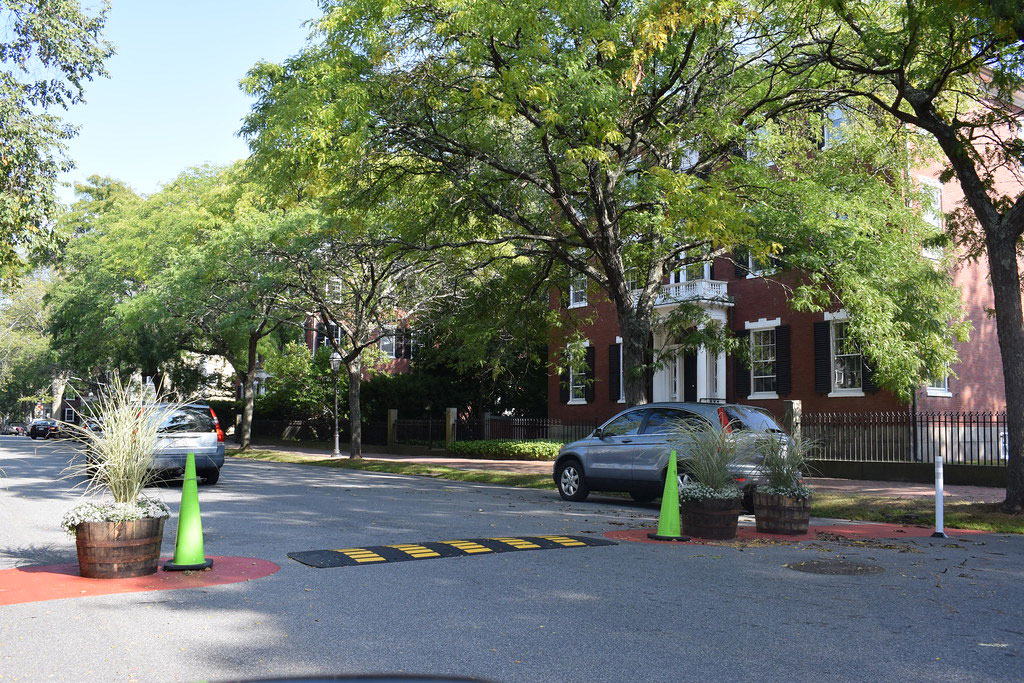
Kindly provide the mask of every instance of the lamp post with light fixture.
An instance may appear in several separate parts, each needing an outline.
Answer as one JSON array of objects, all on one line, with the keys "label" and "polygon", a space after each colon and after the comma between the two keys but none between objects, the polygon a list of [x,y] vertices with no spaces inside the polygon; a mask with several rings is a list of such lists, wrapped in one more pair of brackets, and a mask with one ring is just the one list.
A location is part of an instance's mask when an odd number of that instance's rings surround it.
[{"label": "lamp post with light fixture", "polygon": [[342,362],[342,357],[336,349],[330,357],[330,366],[334,375],[334,447],[332,457],[340,457],[339,438],[338,405],[338,376]]}]

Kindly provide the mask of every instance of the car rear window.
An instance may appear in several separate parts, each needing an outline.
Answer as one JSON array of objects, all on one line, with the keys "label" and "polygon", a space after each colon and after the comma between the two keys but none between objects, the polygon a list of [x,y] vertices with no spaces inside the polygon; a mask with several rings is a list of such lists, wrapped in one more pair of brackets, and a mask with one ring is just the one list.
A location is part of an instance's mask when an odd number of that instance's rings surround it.
[{"label": "car rear window", "polygon": [[720,408],[726,415],[733,430],[743,430],[767,432],[780,432],[784,431],[769,413],[756,408],[741,406],[724,406]]},{"label": "car rear window", "polygon": [[203,407],[187,406],[175,410],[163,423],[158,431],[162,433],[187,432],[210,432],[215,431],[215,424],[209,408]]}]

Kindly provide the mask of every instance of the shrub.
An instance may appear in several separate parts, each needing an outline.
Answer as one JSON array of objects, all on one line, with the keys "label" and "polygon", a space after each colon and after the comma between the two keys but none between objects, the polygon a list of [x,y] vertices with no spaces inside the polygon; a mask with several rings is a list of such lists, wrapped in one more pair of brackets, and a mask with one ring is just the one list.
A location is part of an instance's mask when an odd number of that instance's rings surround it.
[{"label": "shrub", "polygon": [[478,440],[474,441],[464,441],[452,443],[447,449],[451,454],[471,458],[511,460],[554,460],[557,456],[562,443],[549,441],[515,441],[493,440]]}]

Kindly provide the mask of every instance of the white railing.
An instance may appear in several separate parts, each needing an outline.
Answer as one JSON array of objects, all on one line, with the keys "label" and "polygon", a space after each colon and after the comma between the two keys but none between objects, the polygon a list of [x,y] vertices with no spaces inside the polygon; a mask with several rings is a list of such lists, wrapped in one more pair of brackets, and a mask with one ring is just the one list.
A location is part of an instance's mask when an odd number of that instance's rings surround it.
[{"label": "white railing", "polygon": [[664,285],[655,305],[659,306],[675,304],[686,301],[707,301],[727,306],[731,306],[733,302],[727,291],[727,282],[707,279],[700,279],[684,282]]}]

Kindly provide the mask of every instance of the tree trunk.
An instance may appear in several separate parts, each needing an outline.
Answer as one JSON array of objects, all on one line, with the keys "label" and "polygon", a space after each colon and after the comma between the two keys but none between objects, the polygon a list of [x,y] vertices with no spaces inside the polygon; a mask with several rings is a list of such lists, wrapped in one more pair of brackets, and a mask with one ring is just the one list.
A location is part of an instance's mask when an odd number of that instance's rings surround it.
[{"label": "tree trunk", "polygon": [[648,393],[648,376],[651,371],[648,345],[651,331],[651,314],[644,314],[627,304],[618,307],[618,315],[622,339],[622,361],[624,394],[626,405],[630,406],[644,404],[652,400]]},{"label": "tree trunk", "polygon": [[347,364],[349,376],[348,398],[349,402],[351,439],[350,440],[350,458],[361,458],[361,421],[360,400],[361,378],[361,356],[357,357]]},{"label": "tree trunk", "polygon": [[67,384],[67,380],[63,377],[56,377],[51,383],[52,396],[51,413],[52,417],[59,420],[63,420],[64,416],[60,412],[60,407],[63,402],[63,398]]},{"label": "tree trunk", "polygon": [[1021,299],[1021,285],[1016,252],[1016,242],[1013,231],[984,225],[986,229],[986,240],[996,316],[997,333],[1002,365],[1006,401],[1009,456],[1008,460],[1006,497],[1002,506],[1004,512],[1017,513],[1024,509],[1024,316]]},{"label": "tree trunk", "polygon": [[244,404],[242,418],[240,427],[241,433],[239,441],[241,450],[249,449],[251,442],[251,430],[254,407],[254,378],[258,356],[257,355],[257,345],[259,336],[250,334],[248,348],[247,367],[243,384],[243,396]]}]

